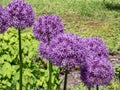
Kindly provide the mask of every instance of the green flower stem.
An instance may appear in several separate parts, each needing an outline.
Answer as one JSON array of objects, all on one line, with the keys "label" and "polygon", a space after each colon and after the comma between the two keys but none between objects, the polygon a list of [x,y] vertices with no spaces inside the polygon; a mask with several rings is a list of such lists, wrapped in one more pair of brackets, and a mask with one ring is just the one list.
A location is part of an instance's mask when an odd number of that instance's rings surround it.
[{"label": "green flower stem", "polygon": [[120,83],[120,71],[118,75],[119,81]]},{"label": "green flower stem", "polygon": [[90,86],[89,88],[88,86],[88,90],[91,90]]},{"label": "green flower stem", "polygon": [[67,80],[68,70],[65,70],[65,74],[64,85],[64,90],[67,90]]},{"label": "green flower stem", "polygon": [[51,90],[52,90],[52,86],[51,82],[52,78],[52,64],[49,60],[49,82],[48,89]]},{"label": "green flower stem", "polygon": [[22,54],[21,45],[22,47],[21,40],[21,29],[18,30],[19,43],[19,54],[20,62],[19,60],[20,70],[20,76],[19,85],[20,83],[19,89],[22,90],[22,65],[23,63],[22,58]]},{"label": "green flower stem", "polygon": [[[52,64],[49,60],[49,77],[48,86],[48,90],[52,90],[52,85],[51,80],[52,82]],[[48,37],[48,46],[50,43],[50,38],[49,33],[47,37]],[[48,32],[49,32],[49,31],[48,30]]]},{"label": "green flower stem", "polygon": [[97,90],[99,90],[99,86],[97,84],[96,89]]}]

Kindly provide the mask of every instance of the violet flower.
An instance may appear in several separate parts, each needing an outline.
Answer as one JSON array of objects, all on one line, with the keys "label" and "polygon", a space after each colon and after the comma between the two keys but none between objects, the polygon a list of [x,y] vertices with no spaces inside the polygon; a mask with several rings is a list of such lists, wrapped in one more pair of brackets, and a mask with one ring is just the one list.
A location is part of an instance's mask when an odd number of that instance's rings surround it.
[{"label": "violet flower", "polygon": [[36,39],[40,40],[44,42],[47,42],[48,43],[50,38],[50,40],[53,38],[57,35],[64,32],[64,27],[59,16],[52,14],[50,15],[44,15],[38,18],[34,24],[33,29],[33,33]]},{"label": "violet flower", "polygon": [[94,37],[89,37],[83,42],[85,43],[85,47],[87,51],[85,58],[85,59],[84,63],[83,61],[80,69],[81,78],[85,85],[87,85],[89,87],[94,87],[96,85],[107,85],[110,81],[112,78],[114,74],[113,67],[112,69],[112,64],[110,62],[108,57],[109,53],[108,55],[108,49],[107,49],[105,44],[100,38]]},{"label": "violet flower", "polygon": [[23,66],[22,54],[22,50],[21,35],[21,30],[22,30],[33,25],[34,21],[34,13],[32,7],[32,6],[27,3],[24,2],[24,0],[12,0],[8,5],[6,8],[6,9],[8,12],[10,16],[11,24],[11,26],[16,27],[14,28],[18,29],[18,34],[19,48],[18,46],[19,50],[19,56],[20,62],[19,60],[20,70],[20,78],[19,82],[20,86],[19,84],[20,90],[22,90],[22,84],[23,86],[22,81]]},{"label": "violet flower", "polygon": [[55,37],[57,38],[53,38],[50,43],[49,45],[45,44],[46,43],[41,43],[39,47],[39,52],[41,55],[43,57],[48,59],[49,57],[49,59],[53,64],[61,67],[66,67],[64,68],[70,69],[74,67],[76,66],[74,65],[79,65],[82,60],[84,60],[85,53],[84,46],[82,42],[82,38],[81,38],[78,36],[74,34],[64,33],[62,34],[60,34]]},{"label": "violet flower", "polygon": [[12,0],[8,5],[6,8],[10,15],[11,20],[12,24],[12,26],[16,28],[17,29],[26,29],[24,28],[29,27],[33,25],[34,21],[34,12],[32,8],[32,6],[27,3],[24,2],[24,0]]},{"label": "violet flower", "polygon": [[3,8],[1,4],[0,6],[0,34],[5,32],[10,26],[11,25],[9,13],[6,11],[7,10]]},{"label": "violet flower", "polygon": [[87,57],[94,57],[92,56],[96,57],[100,57],[103,56],[107,58],[109,57],[109,53],[105,43],[102,41],[103,40],[97,37],[89,37],[85,39],[84,42],[86,46],[85,47],[87,51]]},{"label": "violet flower", "polygon": [[80,69],[81,78],[85,85],[87,85],[89,87],[94,87],[96,85],[101,86],[99,85],[105,86],[103,85],[108,85],[114,75],[114,71],[112,67],[112,65],[109,60],[103,57],[99,58],[95,57],[97,58],[95,58],[92,60],[85,60],[87,61],[83,63]]}]

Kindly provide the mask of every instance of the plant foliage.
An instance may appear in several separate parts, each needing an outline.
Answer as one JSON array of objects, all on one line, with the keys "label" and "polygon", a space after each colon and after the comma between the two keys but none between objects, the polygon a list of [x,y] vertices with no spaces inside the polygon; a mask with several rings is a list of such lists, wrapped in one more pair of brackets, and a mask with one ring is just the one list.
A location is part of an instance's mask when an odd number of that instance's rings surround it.
[{"label": "plant foliage", "polygon": [[[41,88],[42,89],[47,89],[48,77],[48,66],[46,60],[41,59],[39,55],[37,53],[37,46],[39,42],[35,40],[32,34],[28,32],[24,32],[23,34],[22,32],[22,40],[23,64],[23,90],[37,90]],[[0,89],[9,90],[19,90],[19,65],[18,48],[18,41],[17,30],[14,30],[14,28],[9,29],[7,32],[2,35],[0,35],[0,43],[1,41],[0,48]],[[59,68],[54,66],[53,69],[53,73],[52,82],[53,90],[55,90],[60,83],[60,81],[58,77],[59,73]]]}]

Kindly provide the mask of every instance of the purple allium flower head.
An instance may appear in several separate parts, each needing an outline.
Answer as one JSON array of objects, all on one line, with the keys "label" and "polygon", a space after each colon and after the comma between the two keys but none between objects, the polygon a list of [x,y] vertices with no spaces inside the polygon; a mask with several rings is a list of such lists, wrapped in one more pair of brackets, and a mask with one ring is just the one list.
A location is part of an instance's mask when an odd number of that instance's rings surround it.
[{"label": "purple allium flower head", "polygon": [[48,15],[44,15],[38,18],[34,24],[33,29],[33,33],[36,39],[40,40],[44,42],[48,42],[49,40],[50,38],[50,40],[57,35],[64,32],[64,27],[59,16],[52,14]]},{"label": "purple allium flower head", "polygon": [[6,9],[4,9],[3,10],[2,5],[0,5],[0,33],[4,33],[9,27],[11,25],[10,22],[10,18],[9,14]]},{"label": "purple allium flower head", "polygon": [[81,79],[84,83],[86,86],[90,87],[94,87],[96,85],[100,85],[105,86],[103,85],[108,85],[114,75],[114,70],[113,70],[111,62],[107,59],[103,57],[99,58],[96,57],[95,59],[91,60],[85,60],[87,61],[82,64],[80,69]]},{"label": "purple allium flower head", "polygon": [[112,66],[109,60],[108,53],[108,51],[105,44],[100,38],[94,37],[88,37],[88,38],[84,40],[85,46],[87,52],[85,57],[85,61],[83,62],[82,63],[80,70],[81,74],[81,78],[82,80],[85,84],[86,85],[89,87],[93,87],[95,85],[107,85],[110,81],[112,78],[112,77],[114,74]]},{"label": "purple allium flower head", "polygon": [[14,1],[10,2],[6,8],[10,15],[11,20],[12,24],[12,26],[18,29],[26,29],[24,28],[29,27],[33,25],[34,21],[34,13],[32,7],[32,6],[27,3],[24,2],[24,0],[12,0]]},{"label": "purple allium flower head", "polygon": [[[84,47],[82,46],[84,46],[82,42],[82,38],[81,38],[78,36],[74,34],[64,33],[57,35],[56,38],[53,38],[48,46],[47,44],[46,44],[41,43],[39,49],[39,53],[40,53],[42,57],[47,58],[49,60],[55,65],[62,67],[64,67],[69,70],[70,69],[74,67],[75,65],[79,65],[81,60],[83,60],[85,55],[84,56],[85,52]],[[46,45],[47,45],[47,49],[46,46]]]},{"label": "purple allium flower head", "polygon": [[93,58],[94,57],[100,57],[105,56],[103,57],[108,58],[109,57],[109,53],[105,43],[102,41],[103,40],[97,37],[89,37],[84,40],[86,42],[84,42],[86,46],[85,47],[87,51],[87,56],[85,57],[89,57],[86,59],[92,58],[91,61]]}]

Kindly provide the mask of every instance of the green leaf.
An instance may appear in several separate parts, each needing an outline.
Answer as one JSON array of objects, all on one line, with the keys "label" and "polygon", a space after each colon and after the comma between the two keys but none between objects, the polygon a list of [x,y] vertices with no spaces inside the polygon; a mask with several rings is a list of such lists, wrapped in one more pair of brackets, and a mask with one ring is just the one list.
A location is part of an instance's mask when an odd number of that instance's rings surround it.
[{"label": "green leaf", "polygon": [[6,77],[11,78],[12,70],[12,69],[11,65],[7,62],[6,62],[3,64],[2,71],[1,70],[3,77],[8,76]]}]

